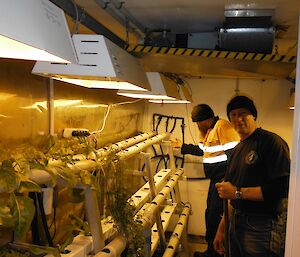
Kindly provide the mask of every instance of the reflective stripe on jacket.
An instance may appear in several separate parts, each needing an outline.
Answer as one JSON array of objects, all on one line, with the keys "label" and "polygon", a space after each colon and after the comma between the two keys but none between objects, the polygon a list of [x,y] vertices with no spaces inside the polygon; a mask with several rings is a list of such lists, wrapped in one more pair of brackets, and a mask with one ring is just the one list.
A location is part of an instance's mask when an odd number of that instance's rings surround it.
[{"label": "reflective stripe on jacket", "polygon": [[218,119],[213,127],[207,131],[206,135],[203,141],[198,145],[203,152],[203,163],[211,164],[216,163],[227,161],[228,158],[225,151],[232,149],[239,143],[239,137],[238,135],[231,125],[230,122],[222,119]]}]

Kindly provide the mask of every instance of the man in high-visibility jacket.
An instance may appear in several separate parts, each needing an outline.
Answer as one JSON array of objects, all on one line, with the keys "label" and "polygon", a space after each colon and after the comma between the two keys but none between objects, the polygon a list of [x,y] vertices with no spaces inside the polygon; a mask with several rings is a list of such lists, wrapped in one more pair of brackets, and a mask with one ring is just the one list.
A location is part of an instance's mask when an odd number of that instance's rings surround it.
[{"label": "man in high-visibility jacket", "polygon": [[199,104],[193,108],[191,115],[192,121],[197,123],[202,139],[198,146],[190,144],[183,144],[181,148],[181,154],[191,154],[201,156],[203,156],[203,161],[205,176],[210,179],[210,183],[207,200],[207,206],[205,214],[206,228],[206,239],[208,246],[207,252],[195,252],[193,257],[211,257],[220,256],[214,251],[213,244],[214,239],[223,211],[223,203],[221,198],[219,198],[218,193],[215,187],[215,183],[220,182],[224,177],[227,166],[227,160],[229,159],[232,149],[239,143],[239,136],[232,126],[229,121],[222,119],[215,115],[211,107],[206,104]]}]

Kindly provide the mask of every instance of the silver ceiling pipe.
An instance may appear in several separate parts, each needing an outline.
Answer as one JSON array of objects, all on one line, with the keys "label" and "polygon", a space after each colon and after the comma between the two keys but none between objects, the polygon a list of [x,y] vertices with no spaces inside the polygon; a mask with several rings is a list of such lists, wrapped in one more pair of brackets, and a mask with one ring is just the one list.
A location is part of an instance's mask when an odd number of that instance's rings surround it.
[{"label": "silver ceiling pipe", "polygon": [[144,39],[145,38],[147,29],[128,11],[124,5],[126,3],[116,0],[94,0],[98,5],[114,18],[123,25],[128,28],[129,31],[135,33],[138,38],[140,39]]}]

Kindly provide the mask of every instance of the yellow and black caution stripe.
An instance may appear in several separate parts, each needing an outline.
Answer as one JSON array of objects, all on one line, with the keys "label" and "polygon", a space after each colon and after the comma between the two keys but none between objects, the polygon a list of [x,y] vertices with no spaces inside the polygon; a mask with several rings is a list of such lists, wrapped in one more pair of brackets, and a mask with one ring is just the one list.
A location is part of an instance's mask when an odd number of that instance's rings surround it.
[{"label": "yellow and black caution stripe", "polygon": [[149,54],[163,54],[177,56],[194,56],[199,57],[218,58],[238,60],[261,61],[267,61],[289,63],[296,63],[296,56],[290,55],[268,54],[257,53],[235,52],[228,51],[208,50],[199,49],[183,48],[163,47],[159,47],[140,45],[129,45],[126,50],[129,52]]}]

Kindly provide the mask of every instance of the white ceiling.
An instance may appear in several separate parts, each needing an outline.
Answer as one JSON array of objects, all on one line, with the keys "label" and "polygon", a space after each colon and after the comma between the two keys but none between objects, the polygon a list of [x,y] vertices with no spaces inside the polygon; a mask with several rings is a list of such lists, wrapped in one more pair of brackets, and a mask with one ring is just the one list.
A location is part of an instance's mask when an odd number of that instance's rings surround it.
[{"label": "white ceiling", "polygon": [[[250,1],[244,0],[240,0],[236,1],[232,0],[123,0],[118,2],[124,2],[123,7],[125,7],[136,20],[146,28],[151,30],[164,29],[168,29],[175,33],[191,33],[207,31],[212,31],[221,25],[224,20],[224,12],[225,8],[232,6],[253,9],[274,9],[275,13],[273,19],[275,24],[288,27],[287,32],[281,37],[294,39],[297,38],[298,16],[300,9],[300,0],[254,0]],[[76,2],[89,13],[104,24],[110,23],[109,19],[103,14],[103,10],[96,4],[97,0],[77,0]],[[107,0],[102,0],[102,2],[110,2]]]},{"label": "white ceiling", "polygon": [[[236,1],[232,0],[123,0],[123,6],[131,15],[135,19],[145,28],[152,30],[157,30],[166,29],[174,33],[196,33],[214,31],[216,27],[220,27],[225,20],[224,11],[229,6],[253,9],[274,9],[273,23],[279,27],[276,34],[277,39],[278,53],[283,54],[295,54],[298,27],[298,17],[300,10],[300,0],[240,0]],[[261,69],[262,66],[267,67],[266,63],[253,62],[249,61],[247,65],[241,66],[239,62],[228,64],[228,67],[224,68],[226,62],[214,61],[205,62],[202,60],[187,57],[182,60],[176,57],[153,55],[141,55],[144,66],[153,71],[163,71],[176,72],[180,71],[183,73],[195,76],[207,75],[207,67],[212,67],[210,73],[227,74],[233,74],[233,76],[243,76],[246,74],[257,74],[257,77],[267,77],[272,76],[273,64],[270,64],[267,69]],[[108,14],[106,9],[101,8],[97,1],[110,2],[113,0],[76,0],[76,3],[88,13],[111,31],[126,41],[126,30],[124,25],[117,21]],[[277,63],[273,70],[278,70],[278,74],[273,77],[287,77],[294,69],[295,65],[282,64],[282,69]],[[132,41],[134,37],[132,33],[130,37],[129,43],[136,42],[141,42],[138,40]],[[122,1],[114,0],[117,3]],[[108,3],[110,4],[112,9],[112,3]],[[156,60],[159,61],[156,65]]]},{"label": "white ceiling", "polygon": [[236,1],[230,0],[127,0],[124,5],[138,21],[148,28],[155,29],[165,28],[177,33],[191,33],[206,31],[213,31],[216,27],[221,26],[224,19],[224,9],[229,6],[239,6],[244,7],[248,6],[252,9],[270,8],[275,10],[274,20],[275,24],[291,26],[284,37],[295,38],[297,30],[298,18],[298,14],[300,10],[300,0],[252,0],[254,1],[240,0]]}]

